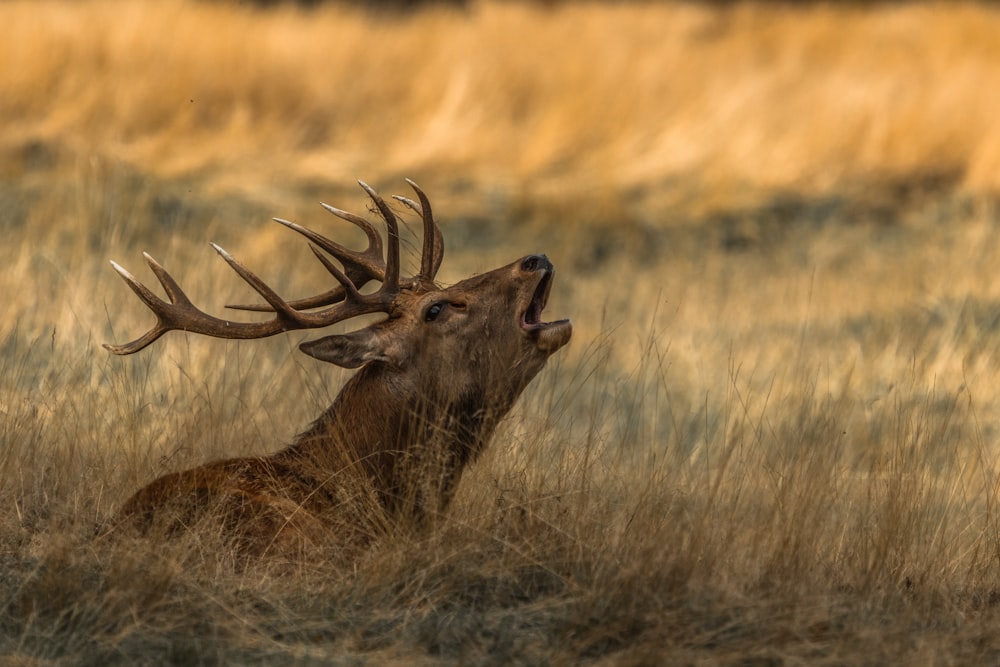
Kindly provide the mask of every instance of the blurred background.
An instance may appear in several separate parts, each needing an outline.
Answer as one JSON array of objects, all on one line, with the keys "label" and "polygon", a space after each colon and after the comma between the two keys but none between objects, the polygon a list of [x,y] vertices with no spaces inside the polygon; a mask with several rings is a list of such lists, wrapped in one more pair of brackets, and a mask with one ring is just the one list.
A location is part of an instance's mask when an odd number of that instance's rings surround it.
[{"label": "blurred background", "polygon": [[304,1],[218,2],[64,2],[44,0],[0,5],[7,38],[0,47],[0,173],[8,186],[99,159],[144,176],[196,184],[199,191],[277,203],[305,188],[343,188],[359,176],[375,183],[396,183],[405,174],[427,185],[446,211],[522,219],[559,217],[561,224],[662,225],[776,202],[835,205],[848,198],[993,191],[1000,178],[999,14],[995,6],[975,3],[768,3]]}]

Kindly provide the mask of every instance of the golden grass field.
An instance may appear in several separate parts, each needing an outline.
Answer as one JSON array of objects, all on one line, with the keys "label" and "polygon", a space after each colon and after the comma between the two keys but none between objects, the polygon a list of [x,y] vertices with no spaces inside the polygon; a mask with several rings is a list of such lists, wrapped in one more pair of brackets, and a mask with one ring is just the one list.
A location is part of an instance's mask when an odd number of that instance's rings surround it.
[{"label": "golden grass field", "polygon": [[[1000,211],[1000,10],[972,3],[782,4],[476,3],[466,11],[437,7],[400,15],[328,7],[262,11],[223,2],[12,1],[0,3],[0,283],[5,315],[0,322],[0,650],[3,665],[120,664],[990,664],[1000,660],[1000,293]],[[150,325],[148,314],[106,263],[113,258],[150,283],[140,252],[148,249],[211,313],[249,294],[207,244],[216,240],[286,295],[318,291],[325,275],[299,239],[268,220],[276,214],[359,244],[317,201],[364,212],[358,176],[390,195],[410,176],[429,191],[446,237],[444,282],[492,268],[529,252],[547,252],[559,270],[547,314],[574,319],[574,339],[529,388],[484,457],[465,475],[455,505],[426,535],[388,535],[348,569],[332,556],[277,572],[263,565],[234,572],[227,554],[201,551],[195,539],[169,545],[97,539],[131,491],[160,474],[221,457],[274,451],[325,408],[348,374],[297,353],[308,333],[240,344],[172,334],[133,358],[110,357],[99,343],[132,339]]]}]

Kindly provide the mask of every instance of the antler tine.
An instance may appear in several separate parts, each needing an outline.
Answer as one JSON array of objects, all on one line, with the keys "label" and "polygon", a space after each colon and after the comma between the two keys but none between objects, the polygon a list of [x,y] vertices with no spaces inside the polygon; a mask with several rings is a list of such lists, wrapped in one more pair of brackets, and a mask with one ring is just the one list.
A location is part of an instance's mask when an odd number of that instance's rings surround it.
[{"label": "antler tine", "polygon": [[362,217],[335,207],[325,203],[321,203],[321,206],[330,213],[361,228],[365,233],[369,242],[369,250],[373,248],[378,248],[380,252],[383,244],[380,236],[375,228],[369,221]]},{"label": "antler tine", "polygon": [[[434,279],[443,260],[444,245],[442,232],[434,220],[433,213],[429,199],[423,190],[412,180],[407,178],[406,181],[417,195],[421,205],[421,217],[424,223],[424,257],[430,256],[428,271],[420,271],[429,281]],[[428,242],[427,237],[433,238],[433,243]],[[424,261],[422,257],[422,270]]]},{"label": "antler tine", "polygon": [[403,203],[420,215],[423,222],[423,244],[420,273],[416,277],[418,282],[424,280],[433,281],[443,259],[443,236],[433,218],[433,213],[429,199],[420,187],[413,180],[405,179],[417,195],[420,202],[419,208],[413,200],[398,195],[393,197]]},{"label": "antler tine", "polygon": [[[157,316],[157,324],[140,338],[124,345],[103,344],[104,348],[117,355],[126,355],[139,351],[156,340],[171,329],[164,318],[164,311],[168,309],[169,305],[157,296],[137,279],[126,269],[112,260],[111,264],[115,271],[124,279],[126,283],[140,299]],[[144,252],[144,256],[170,297],[173,303],[190,303],[187,297],[173,280],[151,256]],[[170,286],[164,283],[163,275],[167,278]]]},{"label": "antler tine", "polygon": [[[275,221],[301,234],[344,264],[345,272],[358,287],[362,286],[370,280],[376,279],[381,281],[385,271],[385,264],[382,258],[382,240],[368,222],[358,217],[356,221],[364,222],[366,233],[370,230],[374,235],[369,235],[369,246],[363,251],[353,251],[312,230],[301,226],[293,222],[274,217]],[[338,213],[349,214],[324,204],[324,208]]]},{"label": "antler tine", "polygon": [[386,255],[386,264],[385,275],[380,292],[384,289],[399,291],[399,273],[400,269],[398,220],[388,204],[364,181],[358,180],[359,184],[366,192],[375,204],[384,220],[387,227],[387,235],[388,247]]},{"label": "antler tine", "polygon": [[[324,203],[321,205],[330,213],[359,227],[368,237],[368,247],[363,251],[353,251],[314,231],[284,219],[273,218],[279,223],[304,236],[342,263],[344,274],[355,288],[361,288],[371,280],[379,280],[383,285],[378,292],[383,294],[396,293],[400,287],[399,276],[399,244],[398,219],[382,198],[367,184],[359,180],[360,184],[375,204],[387,225],[388,251],[383,260],[383,245],[381,237],[373,225],[363,217]],[[320,294],[288,302],[289,307],[299,311],[338,303],[345,298],[345,292],[341,285]],[[263,304],[228,305],[227,308],[268,313],[273,309]],[[323,262],[328,270],[330,264]]]},{"label": "antler tine", "polygon": [[265,299],[276,314],[276,319],[288,325],[294,325],[298,320],[298,313],[270,287],[220,246],[214,243],[210,243],[213,248],[237,274]]},{"label": "antler tine", "polygon": [[[372,225],[365,219],[327,204],[321,204],[324,208],[336,216],[353,223],[364,231],[368,239],[368,247],[363,251],[353,251],[312,230],[282,218],[273,218],[273,220],[304,236],[341,262],[344,267],[344,273],[355,287],[361,288],[371,280],[383,280],[385,273],[385,263],[382,257],[382,240]],[[341,301],[346,294],[339,286],[318,295],[288,302],[288,305],[297,310],[311,309],[328,305]],[[272,310],[267,304],[249,304],[243,305],[229,304],[226,308],[259,312],[268,312]]]},{"label": "antler tine", "polygon": [[[190,300],[179,285],[161,265],[147,252],[142,252],[143,256],[173,304],[191,304]],[[159,299],[126,271],[119,266],[112,262],[121,275],[130,277],[130,286],[141,288],[146,294],[165,306],[166,304]],[[144,299],[149,306],[149,301]]]},{"label": "antler tine", "polygon": [[331,290],[330,292],[340,291],[342,296],[345,300],[349,298],[360,300],[361,296],[352,280],[332,262],[315,246],[310,243],[309,248],[328,271],[339,282],[341,286],[340,290]]}]

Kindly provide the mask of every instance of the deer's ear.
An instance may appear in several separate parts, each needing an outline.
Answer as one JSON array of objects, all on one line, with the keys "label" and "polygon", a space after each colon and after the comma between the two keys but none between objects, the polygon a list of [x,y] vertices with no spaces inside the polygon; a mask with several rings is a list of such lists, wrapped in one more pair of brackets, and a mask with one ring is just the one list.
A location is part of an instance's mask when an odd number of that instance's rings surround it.
[{"label": "deer's ear", "polygon": [[377,330],[366,328],[348,334],[332,335],[313,341],[303,343],[299,346],[301,351],[317,359],[346,368],[357,368],[370,361],[381,361],[398,364],[398,350],[381,336]]}]

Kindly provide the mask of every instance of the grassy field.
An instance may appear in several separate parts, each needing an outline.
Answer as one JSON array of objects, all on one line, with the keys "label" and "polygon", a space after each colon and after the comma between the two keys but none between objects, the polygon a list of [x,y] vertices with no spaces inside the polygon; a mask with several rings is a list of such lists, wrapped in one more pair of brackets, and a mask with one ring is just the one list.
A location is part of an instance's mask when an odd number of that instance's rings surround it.
[{"label": "grassy field", "polygon": [[[0,664],[801,664],[989,664],[1000,659],[1000,303],[997,189],[1000,178],[1000,11],[975,4],[761,5],[480,3],[466,12],[437,7],[402,16],[336,9],[256,11],[220,2],[53,2],[0,2],[0,230],[0,290],[6,296],[0,336]],[[147,249],[212,313],[248,292],[206,244],[216,240],[286,294],[313,293],[326,279],[301,241],[267,219],[279,214],[350,242],[362,242],[315,204],[365,211],[359,176],[386,193],[405,192],[404,175],[421,183],[434,201],[446,238],[445,283],[537,251],[548,253],[559,269],[548,312],[574,319],[574,339],[530,387],[486,454],[466,475],[451,511],[424,535],[388,535],[349,568],[331,556],[277,573],[265,565],[234,572],[227,554],[200,550],[195,538],[170,545],[96,539],[128,494],[157,475],[219,457],[274,451],[324,409],[349,374],[297,353],[302,334],[240,344],[171,334],[140,355],[113,359],[99,343],[132,339],[148,326],[148,315],[106,263],[112,258],[149,281],[140,253]]]}]

